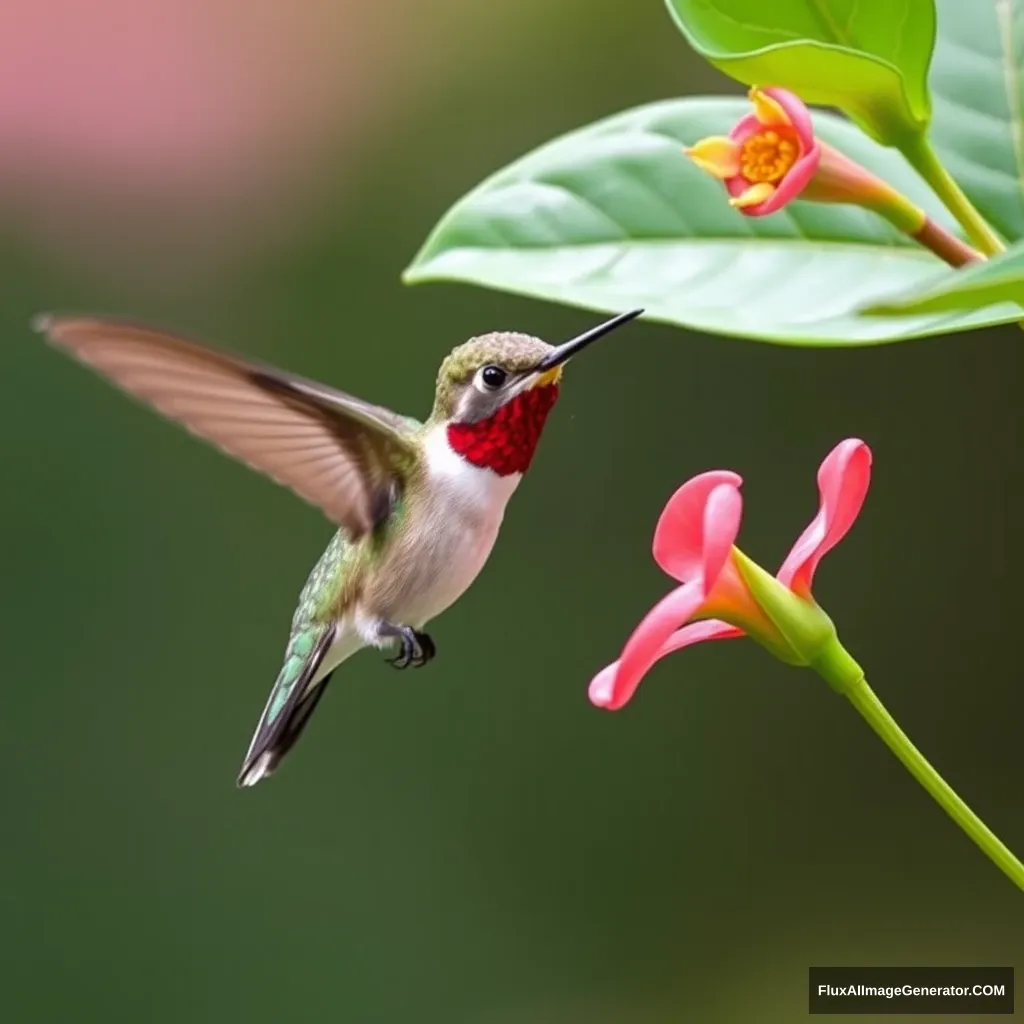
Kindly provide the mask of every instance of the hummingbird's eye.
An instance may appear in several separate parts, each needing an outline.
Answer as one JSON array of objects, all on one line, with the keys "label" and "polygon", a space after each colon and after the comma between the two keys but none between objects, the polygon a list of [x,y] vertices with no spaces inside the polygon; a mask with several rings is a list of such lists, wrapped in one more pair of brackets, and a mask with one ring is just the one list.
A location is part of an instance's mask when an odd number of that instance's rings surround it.
[{"label": "hummingbird's eye", "polygon": [[503,368],[493,364],[483,367],[480,373],[480,380],[487,389],[492,390],[496,390],[503,386],[507,380],[508,374]]}]

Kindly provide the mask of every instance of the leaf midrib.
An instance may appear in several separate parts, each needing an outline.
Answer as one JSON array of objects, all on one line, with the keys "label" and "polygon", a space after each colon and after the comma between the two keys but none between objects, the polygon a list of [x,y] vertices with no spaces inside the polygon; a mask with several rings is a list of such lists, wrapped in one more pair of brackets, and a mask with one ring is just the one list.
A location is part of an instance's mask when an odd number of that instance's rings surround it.
[{"label": "leaf midrib", "polygon": [[[935,256],[918,246],[900,244],[884,245],[861,242],[850,242],[839,239],[809,240],[805,238],[734,236],[709,237],[649,238],[632,236],[625,239],[563,243],[556,245],[516,245],[508,242],[500,246],[470,245],[459,245],[441,250],[442,254],[456,251],[549,252],[601,247],[634,245],[659,246],[683,245],[698,246],[713,244],[732,244],[745,248],[771,246],[798,246],[805,249],[826,249],[835,248],[863,251],[876,255],[888,253],[934,263],[937,269],[944,265]],[[435,259],[437,254],[427,254],[426,262]]]},{"label": "leaf midrib", "polygon": [[826,29],[831,32],[837,42],[841,45],[848,48],[857,48],[849,32],[842,29],[827,6],[823,4],[822,0],[811,0],[811,4],[817,16]]},{"label": "leaf midrib", "polygon": [[1020,71],[1016,64],[1014,57],[1013,24],[1013,0],[995,0],[995,12],[1001,45],[1004,85],[1006,90],[1008,108],[1010,116],[1009,125],[1017,170],[1017,188],[1024,203],[1024,113],[1021,102],[1021,82]]}]

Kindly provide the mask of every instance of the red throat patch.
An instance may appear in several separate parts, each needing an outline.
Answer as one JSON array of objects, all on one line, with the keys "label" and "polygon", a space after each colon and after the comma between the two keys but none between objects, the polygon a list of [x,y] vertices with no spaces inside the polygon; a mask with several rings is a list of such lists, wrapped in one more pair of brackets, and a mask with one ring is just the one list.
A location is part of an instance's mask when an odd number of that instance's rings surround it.
[{"label": "red throat patch", "polygon": [[474,423],[450,423],[447,428],[447,436],[450,447],[474,466],[490,469],[500,476],[526,472],[531,462],[548,415],[558,397],[558,384],[551,384],[534,387],[516,396],[496,411],[490,418]]}]

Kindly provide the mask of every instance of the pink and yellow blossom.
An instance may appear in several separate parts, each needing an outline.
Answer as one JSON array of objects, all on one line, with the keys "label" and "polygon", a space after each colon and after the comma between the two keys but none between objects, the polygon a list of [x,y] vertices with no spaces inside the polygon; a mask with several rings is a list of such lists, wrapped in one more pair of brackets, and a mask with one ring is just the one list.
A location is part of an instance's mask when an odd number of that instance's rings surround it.
[{"label": "pink and yellow blossom", "polygon": [[749,94],[754,110],[740,119],[727,135],[702,138],[684,151],[698,167],[722,181],[730,197],[729,203],[747,217],[761,217],[777,212],[798,197],[808,201],[856,205],[874,212],[955,268],[982,258],[980,253],[927,216],[926,212],[882,179],[815,135],[810,110],[796,94],[778,87],[752,87]]},{"label": "pink and yellow blossom", "polygon": [[763,216],[777,211],[800,194],[813,178],[821,159],[821,148],[815,136],[809,110],[799,97],[785,89],[773,88],[761,89],[755,86],[748,92],[755,110],[739,120],[727,136],[713,136],[700,140],[685,151],[697,165],[723,182],[731,197],[730,203],[748,216]]},{"label": "pink and yellow blossom", "polygon": [[812,598],[811,586],[820,559],[846,535],[860,512],[870,483],[871,452],[865,442],[851,438],[837,445],[818,469],[819,511],[800,536],[773,579],[735,547],[742,512],[741,479],[736,473],[720,470],[704,473],[684,483],[669,500],[657,524],[652,552],[660,568],[682,584],[652,607],[627,642],[619,659],[598,673],[590,684],[590,701],[603,708],[618,709],[627,703],[650,668],[664,656],[700,641],[750,636],[788,664],[811,665],[823,643],[834,636],[834,627]]}]

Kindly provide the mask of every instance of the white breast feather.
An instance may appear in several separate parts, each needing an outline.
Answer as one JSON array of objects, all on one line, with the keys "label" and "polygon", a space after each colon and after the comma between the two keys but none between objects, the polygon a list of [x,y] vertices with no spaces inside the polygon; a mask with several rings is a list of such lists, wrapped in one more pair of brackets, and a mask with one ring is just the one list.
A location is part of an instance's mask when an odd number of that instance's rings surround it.
[{"label": "white breast feather", "polygon": [[457,600],[478,575],[491,552],[504,516],[506,504],[522,478],[521,473],[501,477],[489,469],[474,466],[452,450],[448,443],[445,427],[441,426],[431,432],[425,441],[428,472],[446,493],[446,514],[436,521],[432,547],[438,562],[437,583],[417,609],[421,616],[433,617]]}]

